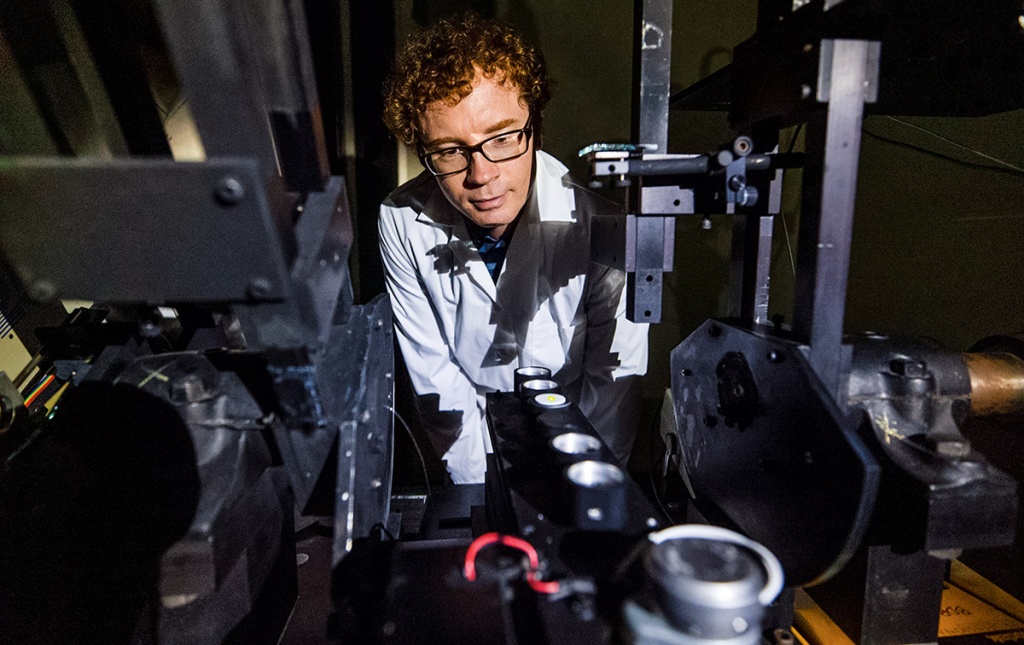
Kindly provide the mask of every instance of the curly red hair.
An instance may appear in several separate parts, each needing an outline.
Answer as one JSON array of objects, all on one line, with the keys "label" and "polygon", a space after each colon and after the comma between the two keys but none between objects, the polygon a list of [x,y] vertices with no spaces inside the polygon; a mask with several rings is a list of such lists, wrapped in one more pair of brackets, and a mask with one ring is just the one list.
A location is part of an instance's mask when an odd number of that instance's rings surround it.
[{"label": "curly red hair", "polygon": [[385,106],[383,118],[388,129],[404,144],[414,147],[420,135],[419,118],[430,104],[440,100],[454,105],[471,93],[477,67],[487,77],[508,86],[518,87],[531,115],[535,132],[539,134],[543,109],[550,96],[546,66],[540,52],[529,45],[513,30],[470,13],[457,18],[441,20],[425,30],[414,34],[398,54],[392,73],[385,86]]}]

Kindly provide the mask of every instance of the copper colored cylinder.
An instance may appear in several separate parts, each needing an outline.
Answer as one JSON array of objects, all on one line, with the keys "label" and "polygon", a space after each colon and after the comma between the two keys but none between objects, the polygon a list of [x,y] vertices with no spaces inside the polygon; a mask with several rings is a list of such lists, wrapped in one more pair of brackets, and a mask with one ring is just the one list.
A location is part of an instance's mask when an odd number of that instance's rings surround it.
[{"label": "copper colored cylinder", "polygon": [[966,362],[971,382],[971,414],[981,416],[1000,414],[1015,414],[1024,413],[1024,360],[1010,353],[963,353]]}]

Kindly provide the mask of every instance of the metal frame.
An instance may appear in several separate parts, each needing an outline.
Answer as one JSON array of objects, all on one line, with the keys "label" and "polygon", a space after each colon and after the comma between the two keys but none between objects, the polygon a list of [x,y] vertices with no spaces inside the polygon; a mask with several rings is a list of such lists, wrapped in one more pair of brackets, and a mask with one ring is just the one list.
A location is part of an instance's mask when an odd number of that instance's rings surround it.
[{"label": "metal frame", "polygon": [[810,157],[805,175],[798,246],[797,288],[794,299],[794,331],[809,344],[809,361],[830,392],[840,400],[844,367],[842,341],[863,112],[864,104],[876,101],[880,43],[860,40],[823,40],[821,44],[817,96],[819,102],[827,103],[827,115],[824,123],[819,119],[809,123],[807,145]]},{"label": "metal frame", "polygon": [[[661,0],[634,0],[633,140],[663,153],[667,151],[672,31],[672,3]],[[627,317],[635,322],[661,322],[663,273],[672,269],[673,262],[675,222],[673,218],[649,215],[644,209],[645,192],[649,191],[638,178],[637,189],[631,191],[630,213],[635,215],[635,242],[627,247],[627,256],[632,257],[634,269],[627,274]]]}]

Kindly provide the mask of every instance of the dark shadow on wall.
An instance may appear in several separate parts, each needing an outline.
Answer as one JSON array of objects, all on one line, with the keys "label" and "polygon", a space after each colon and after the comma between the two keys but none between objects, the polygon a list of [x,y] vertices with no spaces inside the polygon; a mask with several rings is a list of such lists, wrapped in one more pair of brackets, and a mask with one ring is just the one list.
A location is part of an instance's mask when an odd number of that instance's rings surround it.
[{"label": "dark shadow on wall", "polygon": [[467,12],[473,12],[487,18],[495,18],[496,8],[496,3],[492,0],[414,0],[412,14],[414,21],[421,26],[427,26],[442,18]]}]

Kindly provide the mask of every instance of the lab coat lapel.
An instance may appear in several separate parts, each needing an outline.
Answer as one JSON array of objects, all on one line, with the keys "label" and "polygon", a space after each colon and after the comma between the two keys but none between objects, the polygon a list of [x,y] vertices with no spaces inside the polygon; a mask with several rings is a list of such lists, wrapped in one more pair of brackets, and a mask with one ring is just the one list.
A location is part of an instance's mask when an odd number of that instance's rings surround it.
[{"label": "lab coat lapel", "polygon": [[468,277],[476,286],[486,294],[492,303],[496,301],[497,295],[495,283],[478,251],[472,241],[466,224],[465,217],[462,217],[456,227],[456,237],[461,238],[460,248],[459,252],[463,254],[468,270]]},{"label": "lab coat lapel", "polygon": [[481,257],[474,246],[465,223],[465,216],[458,212],[450,203],[439,188],[435,187],[428,199],[423,210],[418,216],[419,220],[444,227],[448,233],[448,248],[452,256],[452,264],[454,268],[452,280],[470,283],[471,287],[483,292],[493,303],[496,299],[496,291],[494,283]]},{"label": "lab coat lapel", "polygon": [[503,269],[499,275],[497,287],[496,309],[501,312],[504,324],[498,323],[514,336],[516,344],[521,348],[525,342],[526,331],[536,312],[538,271],[543,251],[541,223],[538,218],[535,191],[517,226],[508,249]]},{"label": "lab coat lapel", "polygon": [[538,308],[550,295],[547,285],[540,286],[540,274],[542,269],[557,261],[559,224],[573,221],[573,210],[570,202],[572,191],[567,191],[562,183],[563,168],[548,165],[545,155],[537,154],[537,175],[530,199],[514,234],[506,258],[505,267],[499,276],[497,288],[497,303],[508,320],[515,321],[513,333],[520,348],[524,346],[529,325],[535,319]]}]

